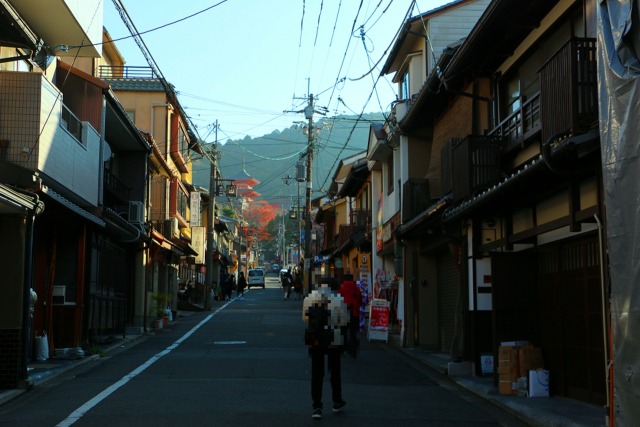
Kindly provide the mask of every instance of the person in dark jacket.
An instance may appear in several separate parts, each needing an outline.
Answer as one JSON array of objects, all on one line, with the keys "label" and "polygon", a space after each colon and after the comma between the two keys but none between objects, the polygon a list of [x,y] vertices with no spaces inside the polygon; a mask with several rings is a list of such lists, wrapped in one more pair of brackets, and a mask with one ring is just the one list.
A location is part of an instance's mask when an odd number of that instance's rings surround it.
[{"label": "person in dark jacket", "polygon": [[290,268],[282,275],[281,280],[284,293],[284,298],[285,300],[289,299],[290,294],[291,292],[291,288],[293,284],[293,277],[291,273],[291,269]]},{"label": "person in dark jacket", "polygon": [[304,299],[302,316],[307,326],[305,333],[305,343],[308,347],[312,363],[311,393],[312,397],[312,417],[319,420],[322,416],[322,394],[325,360],[326,355],[329,370],[333,404],[332,412],[341,412],[347,403],[342,398],[341,375],[341,356],[344,340],[342,330],[348,321],[348,314],[347,307],[342,297],[332,292],[328,285],[324,284],[318,289],[313,291]]},{"label": "person in dark jacket", "polygon": [[244,299],[244,291],[247,285],[247,281],[245,277],[244,272],[240,272],[238,281],[237,286],[237,295],[236,297],[240,299]]}]

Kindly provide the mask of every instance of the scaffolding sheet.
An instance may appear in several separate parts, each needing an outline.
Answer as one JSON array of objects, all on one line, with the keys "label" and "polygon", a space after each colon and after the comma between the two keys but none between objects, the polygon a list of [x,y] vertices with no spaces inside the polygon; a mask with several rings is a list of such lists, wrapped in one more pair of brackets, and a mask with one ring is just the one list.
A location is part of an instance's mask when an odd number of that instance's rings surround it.
[{"label": "scaffolding sheet", "polygon": [[640,159],[640,67],[638,51],[640,47],[640,20],[638,0],[599,1],[598,12],[598,70],[600,125],[603,175],[607,224],[607,234],[611,289],[610,300],[614,371],[613,379],[614,391],[613,399],[615,424],[621,426],[637,425],[640,415],[640,341]]}]

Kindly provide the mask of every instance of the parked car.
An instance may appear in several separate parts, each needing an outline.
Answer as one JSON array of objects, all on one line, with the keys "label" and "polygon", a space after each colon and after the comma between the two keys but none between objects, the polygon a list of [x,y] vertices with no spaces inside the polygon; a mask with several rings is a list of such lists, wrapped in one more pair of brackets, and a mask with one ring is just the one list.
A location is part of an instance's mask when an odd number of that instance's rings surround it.
[{"label": "parked car", "polygon": [[271,271],[274,273],[278,273],[280,271],[280,267],[279,264],[276,263],[272,265],[272,267]]},{"label": "parked car", "polygon": [[263,269],[259,268],[255,269],[251,269],[248,271],[247,286],[249,289],[253,286],[259,286],[265,289],[265,274]]}]

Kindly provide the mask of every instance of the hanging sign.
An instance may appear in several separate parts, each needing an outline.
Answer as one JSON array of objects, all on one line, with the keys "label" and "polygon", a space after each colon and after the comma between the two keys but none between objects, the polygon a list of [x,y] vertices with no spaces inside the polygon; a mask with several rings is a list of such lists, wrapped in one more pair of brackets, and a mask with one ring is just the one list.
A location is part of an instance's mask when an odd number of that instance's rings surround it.
[{"label": "hanging sign", "polygon": [[201,192],[190,192],[190,224],[192,227],[196,227],[200,226],[200,210]]}]

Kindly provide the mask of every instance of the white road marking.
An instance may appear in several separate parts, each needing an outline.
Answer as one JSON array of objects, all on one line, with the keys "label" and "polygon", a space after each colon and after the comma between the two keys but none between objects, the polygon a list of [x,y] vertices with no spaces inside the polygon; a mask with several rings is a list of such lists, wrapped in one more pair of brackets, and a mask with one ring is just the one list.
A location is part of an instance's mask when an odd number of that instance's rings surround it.
[{"label": "white road marking", "polygon": [[104,390],[74,411],[65,419],[60,422],[56,427],[66,427],[72,425],[91,409],[97,405],[103,400],[137,376],[162,357],[174,350],[183,342],[202,326],[233,301],[229,301],[219,308],[213,313],[209,315],[198,324],[171,345],[164,350],[152,357],[115,383]]}]

